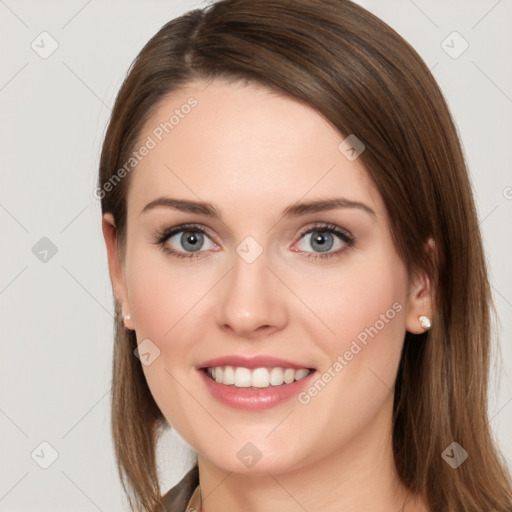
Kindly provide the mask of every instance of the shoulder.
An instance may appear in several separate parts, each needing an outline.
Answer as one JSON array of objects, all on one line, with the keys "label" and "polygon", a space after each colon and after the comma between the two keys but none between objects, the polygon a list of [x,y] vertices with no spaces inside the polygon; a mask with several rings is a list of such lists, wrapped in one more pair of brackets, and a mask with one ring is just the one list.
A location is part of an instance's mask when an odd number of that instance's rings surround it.
[{"label": "shoulder", "polygon": [[194,465],[180,481],[166,493],[162,496],[163,510],[166,512],[184,512],[194,491],[199,484],[199,477],[198,466]]}]

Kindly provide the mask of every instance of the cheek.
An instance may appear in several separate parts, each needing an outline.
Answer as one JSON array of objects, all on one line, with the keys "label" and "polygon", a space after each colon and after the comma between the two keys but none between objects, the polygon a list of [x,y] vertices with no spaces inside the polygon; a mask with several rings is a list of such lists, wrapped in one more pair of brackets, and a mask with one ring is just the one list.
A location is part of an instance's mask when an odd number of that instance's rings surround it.
[{"label": "cheek", "polygon": [[212,279],[203,273],[187,268],[186,264],[177,264],[170,261],[171,256],[167,255],[155,247],[147,248],[134,248],[132,254],[131,265],[127,263],[127,282],[128,296],[133,319],[137,334],[141,339],[148,338],[164,343],[173,336],[175,330],[183,320],[187,320],[195,305],[208,290],[208,284]]},{"label": "cheek", "polygon": [[391,256],[388,260],[382,258],[370,266],[369,261],[356,268],[351,267],[350,272],[331,278],[329,286],[316,296],[318,310],[324,313],[322,320],[336,333],[316,337],[318,343],[327,355],[324,366],[320,369],[318,378],[301,398],[301,403],[314,412],[319,424],[328,424],[333,436],[350,437],[355,430],[362,428],[375,416],[392,393],[405,333],[405,307],[407,279],[404,265]]},{"label": "cheek", "polygon": [[[314,341],[314,353],[322,355],[316,379],[297,397],[294,412],[279,428],[272,430],[272,439],[262,438],[259,442],[278,458],[282,466],[298,457],[303,457],[302,464],[315,462],[342,446],[355,457],[360,456],[360,451],[368,449],[358,443],[361,433],[377,428],[376,436],[382,435],[382,442],[386,442],[384,430],[393,401],[393,385],[398,367],[405,328],[405,283],[402,267],[390,268],[395,265],[392,259],[385,262],[365,262],[344,272],[341,268],[329,276],[311,275],[306,279],[297,280],[297,295],[307,298],[307,304],[317,315],[307,315],[298,304],[291,319],[298,332],[308,332],[308,338]],[[316,287],[305,287],[305,281],[314,282]]]},{"label": "cheek", "polygon": [[[190,392],[194,395],[198,392],[190,387],[190,379],[194,371],[190,353],[194,338],[194,329],[198,330],[201,300],[212,286],[213,277],[197,270],[193,272],[184,266],[173,266],[167,259],[168,255],[161,255],[155,250],[139,249],[133,248],[131,261],[127,261],[127,282],[128,296],[138,344],[145,343],[151,353],[151,363],[142,365],[143,372],[154,399],[167,420],[181,432],[188,432],[190,428],[188,417],[184,412],[190,405]],[[180,383],[187,383],[186,391]]]},{"label": "cheek", "polygon": [[301,297],[306,297],[308,306],[316,315],[296,315],[297,321],[301,322],[300,317],[306,318],[304,328],[312,331],[311,337],[333,358],[351,348],[355,340],[362,346],[369,346],[369,340],[379,339],[380,351],[388,350],[383,345],[392,344],[400,345],[405,331],[405,307],[407,280],[405,267],[391,252],[387,258],[383,251],[373,257],[351,260],[328,272],[317,272],[306,279],[301,275],[295,287]]},{"label": "cheek", "polygon": [[[392,271],[376,271],[372,269],[363,274],[364,278],[353,276],[350,288],[351,292],[343,296],[343,312],[337,317],[341,320],[336,326],[341,337],[342,347],[350,351],[356,343],[367,349],[367,356],[389,353],[388,350],[394,345],[401,346],[401,335],[405,328],[404,310],[405,291],[401,277]],[[374,345],[371,340],[378,341]]]}]

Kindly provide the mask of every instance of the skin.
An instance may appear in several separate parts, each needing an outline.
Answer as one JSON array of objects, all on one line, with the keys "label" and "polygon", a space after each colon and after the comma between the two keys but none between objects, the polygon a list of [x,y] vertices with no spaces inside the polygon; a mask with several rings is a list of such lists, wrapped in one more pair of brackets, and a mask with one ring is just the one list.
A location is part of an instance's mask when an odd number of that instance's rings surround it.
[{"label": "skin", "polygon": [[[391,420],[394,384],[405,332],[423,333],[417,316],[431,316],[431,282],[425,274],[409,276],[393,245],[384,202],[359,159],[350,162],[337,148],[343,137],[312,108],[256,85],[217,81],[208,84],[198,81],[166,97],[144,128],[141,141],[193,95],[199,104],[141,161],[132,173],[128,196],[127,247],[124,263],[116,249],[113,215],[104,215],[103,228],[114,292],[129,320],[125,320],[125,327],[136,331],[138,343],[148,338],[160,349],[160,356],[143,369],[152,394],[169,423],[197,451],[204,512],[228,510],[264,511],[330,510],[391,512],[406,511],[427,510],[422,502],[413,500],[396,478],[391,449]],[[307,405],[294,399],[260,412],[239,411],[222,404],[211,396],[194,367],[205,360],[229,354],[249,355],[264,354],[287,359],[326,372],[366,327],[372,326],[397,302],[402,308]],[[157,230],[194,222],[209,231],[198,254],[180,244],[180,233],[164,243],[179,252],[200,257],[182,260],[166,253],[154,240]],[[342,208],[282,219],[282,210],[296,202],[341,197],[366,204],[375,215],[358,208]],[[334,234],[332,253],[342,249],[339,255],[323,259],[311,235],[299,236],[315,223],[330,223],[349,231],[356,241],[352,248]],[[160,207],[140,214],[145,205],[162,196],[213,203],[221,213],[221,219]],[[235,249],[249,235],[263,248],[263,253],[249,265]],[[247,442],[255,444],[262,458],[248,469],[236,455]]]}]

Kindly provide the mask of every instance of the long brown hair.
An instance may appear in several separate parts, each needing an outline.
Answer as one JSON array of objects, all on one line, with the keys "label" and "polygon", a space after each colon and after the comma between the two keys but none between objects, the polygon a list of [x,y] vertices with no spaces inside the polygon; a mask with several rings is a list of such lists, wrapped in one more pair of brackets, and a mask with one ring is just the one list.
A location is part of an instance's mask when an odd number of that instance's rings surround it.
[{"label": "long brown hair", "polygon": [[[367,147],[360,157],[385,202],[396,247],[410,273],[422,268],[430,274],[435,287],[433,328],[423,335],[406,334],[395,387],[393,415],[393,451],[398,475],[410,491],[423,497],[432,511],[512,511],[512,487],[510,475],[493,439],[488,422],[487,396],[490,360],[491,294],[473,195],[457,131],[442,94],[427,66],[411,46],[389,26],[361,7],[347,0],[222,0],[203,9],[194,10],[165,24],[141,51],[131,67],[117,97],[102,149],[98,184],[103,214],[110,211],[115,218],[117,243],[124,255],[126,230],[126,199],[131,173],[115,181],[134,148],[143,126],[165,95],[197,79],[249,80],[311,105],[343,135],[355,134]],[[124,328],[117,300],[112,393],[112,431],[119,472],[132,509],[150,511],[159,509],[160,489],[155,460],[157,438],[167,423],[151,395],[138,360],[133,354],[136,344],[135,333]],[[441,454],[455,441],[470,455],[456,470],[449,466]],[[435,241],[435,252],[424,251],[428,239]]]}]

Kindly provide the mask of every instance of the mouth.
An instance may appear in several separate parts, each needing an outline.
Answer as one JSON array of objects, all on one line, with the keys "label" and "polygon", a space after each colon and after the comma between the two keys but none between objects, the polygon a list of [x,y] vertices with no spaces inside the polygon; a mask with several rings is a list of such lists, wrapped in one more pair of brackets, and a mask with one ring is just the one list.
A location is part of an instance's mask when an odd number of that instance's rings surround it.
[{"label": "mouth", "polygon": [[318,372],[307,363],[285,359],[263,354],[250,356],[238,354],[230,354],[201,362],[196,368],[207,390],[214,399],[232,408],[254,412],[268,409],[293,399],[310,384]]},{"label": "mouth", "polygon": [[218,383],[232,388],[249,389],[261,389],[278,387],[288,385],[306,378],[309,374],[315,370],[311,368],[268,367],[261,367],[250,369],[245,367],[223,366],[216,366],[212,367],[206,367],[201,369],[207,376],[210,379]]}]

